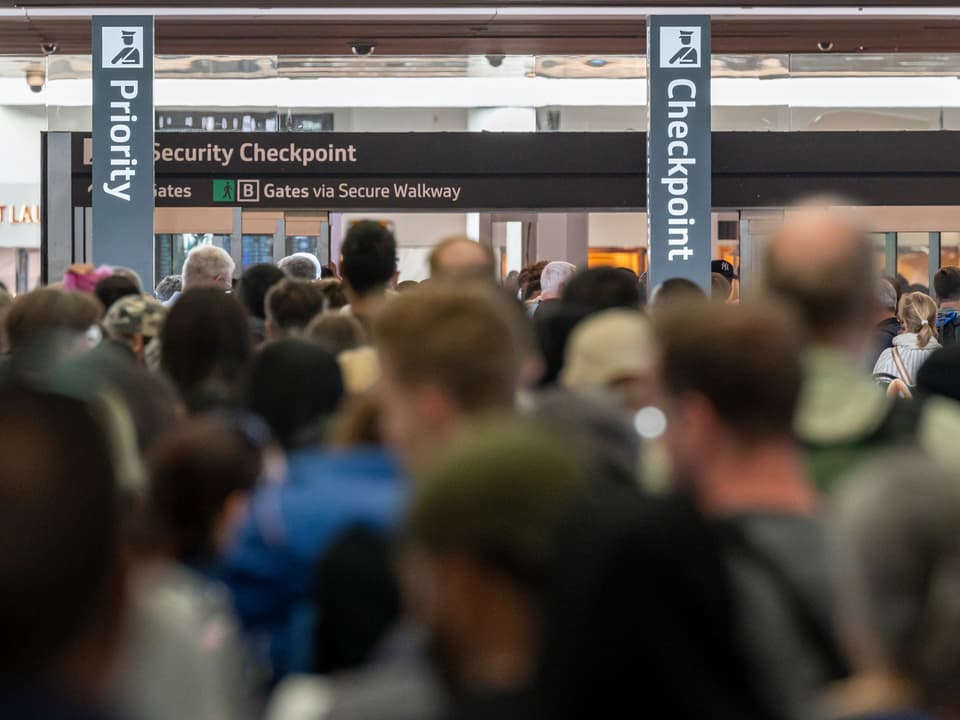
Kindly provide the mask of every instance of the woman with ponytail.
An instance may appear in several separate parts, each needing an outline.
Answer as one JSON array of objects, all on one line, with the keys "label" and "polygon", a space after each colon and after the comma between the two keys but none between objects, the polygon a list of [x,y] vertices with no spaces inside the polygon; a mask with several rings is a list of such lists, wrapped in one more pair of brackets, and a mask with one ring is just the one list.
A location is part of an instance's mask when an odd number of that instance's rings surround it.
[{"label": "woman with ponytail", "polygon": [[886,385],[899,381],[909,388],[915,386],[918,370],[932,354],[941,348],[936,332],[937,305],[928,295],[918,292],[904,294],[899,303],[898,318],[903,329],[902,333],[894,338],[893,346],[882,353],[874,368],[874,376],[878,383]]}]

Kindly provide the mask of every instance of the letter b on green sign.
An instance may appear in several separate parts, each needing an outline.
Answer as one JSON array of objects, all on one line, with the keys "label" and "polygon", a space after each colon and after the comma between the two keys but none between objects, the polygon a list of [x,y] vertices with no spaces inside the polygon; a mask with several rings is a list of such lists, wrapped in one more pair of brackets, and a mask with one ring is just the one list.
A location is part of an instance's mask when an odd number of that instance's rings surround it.
[{"label": "letter b on green sign", "polygon": [[214,202],[232,203],[236,201],[236,187],[235,180],[229,179],[215,179],[213,182],[213,198]]}]

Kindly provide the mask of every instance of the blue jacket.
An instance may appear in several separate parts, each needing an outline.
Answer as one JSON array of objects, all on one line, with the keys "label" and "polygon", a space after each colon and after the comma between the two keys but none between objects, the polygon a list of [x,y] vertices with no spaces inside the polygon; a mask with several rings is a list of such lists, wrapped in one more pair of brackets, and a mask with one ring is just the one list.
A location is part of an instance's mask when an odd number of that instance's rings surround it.
[{"label": "blue jacket", "polygon": [[233,593],[236,610],[253,645],[253,654],[270,664],[275,680],[292,672],[309,672],[313,654],[312,642],[315,613],[309,598],[314,567],[334,541],[351,526],[361,525],[383,533],[393,532],[402,515],[406,487],[393,460],[381,450],[369,448],[338,452],[303,450],[290,455],[287,482],[260,490],[252,500],[251,507],[224,562],[223,578]]}]

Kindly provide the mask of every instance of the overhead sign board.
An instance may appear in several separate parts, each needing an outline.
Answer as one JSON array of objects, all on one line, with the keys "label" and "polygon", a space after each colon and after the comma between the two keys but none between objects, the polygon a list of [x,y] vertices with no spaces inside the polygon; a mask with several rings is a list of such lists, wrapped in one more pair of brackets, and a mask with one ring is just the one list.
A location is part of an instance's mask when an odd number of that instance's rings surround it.
[{"label": "overhead sign board", "polygon": [[[434,210],[632,208],[643,198],[643,173],[635,157],[643,152],[643,139],[636,134],[527,133],[158,133],[152,150],[155,164],[154,202],[158,206],[211,206],[228,205],[269,208],[386,209]],[[74,206],[88,206],[93,183],[88,172],[96,157],[90,136],[73,135]]]},{"label": "overhead sign board", "polygon": [[91,200],[93,211],[93,259],[96,264],[120,265],[132,268],[145,278],[153,277],[153,249],[154,169],[153,138],[154,122],[153,79],[154,32],[152,16],[96,16],[93,20],[93,134],[90,144],[92,165]]},{"label": "overhead sign board", "polygon": [[711,250],[711,102],[710,89],[711,25],[708,16],[651,16],[647,22],[648,92],[647,164],[647,202],[650,263],[650,287],[655,288],[669,278],[685,278],[694,282],[709,294]]}]

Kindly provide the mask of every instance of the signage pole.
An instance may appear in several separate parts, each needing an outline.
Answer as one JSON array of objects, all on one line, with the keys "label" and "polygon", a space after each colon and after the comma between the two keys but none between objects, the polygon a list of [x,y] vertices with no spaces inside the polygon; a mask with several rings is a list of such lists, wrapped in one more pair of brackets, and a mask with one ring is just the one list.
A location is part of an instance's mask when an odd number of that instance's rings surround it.
[{"label": "signage pole", "polygon": [[650,271],[648,287],[652,290],[670,278],[685,278],[699,285],[709,296],[711,276],[711,103],[710,88],[711,28],[709,16],[649,16],[647,24],[647,85],[648,91],[647,166],[647,200]]},{"label": "signage pole", "polygon": [[93,233],[92,254],[94,263],[129,267],[139,274],[147,292],[154,286],[154,103],[153,94],[154,72],[154,20],[148,16],[98,16],[93,19],[92,37],[93,51],[93,156],[92,183]]}]

